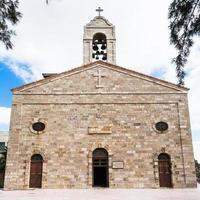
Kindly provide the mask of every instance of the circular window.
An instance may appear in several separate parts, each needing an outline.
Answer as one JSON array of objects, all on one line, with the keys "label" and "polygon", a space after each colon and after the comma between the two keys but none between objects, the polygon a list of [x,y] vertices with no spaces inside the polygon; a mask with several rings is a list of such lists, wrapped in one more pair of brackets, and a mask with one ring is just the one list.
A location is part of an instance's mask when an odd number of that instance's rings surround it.
[{"label": "circular window", "polygon": [[168,124],[165,122],[157,122],[155,125],[156,129],[159,131],[166,131],[168,128]]},{"label": "circular window", "polygon": [[43,131],[45,128],[45,124],[41,122],[36,122],[32,124],[32,129],[35,131]]}]

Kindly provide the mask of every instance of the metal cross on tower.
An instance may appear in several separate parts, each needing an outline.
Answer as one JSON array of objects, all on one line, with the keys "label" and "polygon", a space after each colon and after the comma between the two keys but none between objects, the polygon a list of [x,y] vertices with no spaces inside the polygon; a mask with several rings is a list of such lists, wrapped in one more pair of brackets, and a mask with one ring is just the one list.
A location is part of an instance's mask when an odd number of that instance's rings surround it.
[{"label": "metal cross on tower", "polygon": [[101,7],[97,7],[99,8],[95,10],[99,13],[99,16],[101,16],[101,12],[103,12],[103,9]]}]

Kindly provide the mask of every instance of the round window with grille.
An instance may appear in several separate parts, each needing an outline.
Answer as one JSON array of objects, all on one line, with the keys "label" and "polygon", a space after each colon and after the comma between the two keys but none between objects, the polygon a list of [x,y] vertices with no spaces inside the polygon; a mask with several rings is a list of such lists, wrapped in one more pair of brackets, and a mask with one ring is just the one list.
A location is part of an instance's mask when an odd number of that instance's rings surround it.
[{"label": "round window with grille", "polygon": [[160,131],[161,132],[168,130],[168,124],[165,122],[159,121],[161,122],[157,122],[155,125],[156,130]]},{"label": "round window with grille", "polygon": [[43,131],[45,128],[45,124],[41,122],[36,122],[32,124],[32,129],[35,131],[40,132],[38,131]]}]

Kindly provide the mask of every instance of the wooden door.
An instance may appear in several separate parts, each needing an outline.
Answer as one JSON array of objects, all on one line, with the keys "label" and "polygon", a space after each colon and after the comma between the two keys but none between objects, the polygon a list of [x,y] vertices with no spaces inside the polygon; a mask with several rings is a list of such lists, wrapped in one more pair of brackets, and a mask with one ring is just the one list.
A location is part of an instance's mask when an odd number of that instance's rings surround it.
[{"label": "wooden door", "polygon": [[32,188],[41,188],[42,186],[42,175],[43,163],[43,159],[41,155],[37,154],[33,155],[31,159],[30,176],[30,180],[29,187]]},{"label": "wooden door", "polygon": [[172,187],[172,178],[171,167],[171,163],[170,158],[168,154],[160,154],[158,158],[159,175],[159,179],[160,187]]}]

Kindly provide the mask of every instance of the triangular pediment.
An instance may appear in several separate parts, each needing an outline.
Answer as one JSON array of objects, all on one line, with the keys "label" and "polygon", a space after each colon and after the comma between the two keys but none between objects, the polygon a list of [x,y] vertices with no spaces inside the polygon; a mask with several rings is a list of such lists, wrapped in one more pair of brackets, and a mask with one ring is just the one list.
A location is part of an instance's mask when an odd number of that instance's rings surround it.
[{"label": "triangular pediment", "polygon": [[108,27],[113,26],[107,19],[102,16],[98,16],[96,17],[87,24],[86,27]]},{"label": "triangular pediment", "polygon": [[131,93],[186,93],[188,89],[184,87],[180,87],[172,83],[167,82],[135,71],[124,68],[109,63],[98,61],[58,74],[54,74],[53,76],[47,76],[47,78],[13,89],[13,93],[50,94],[79,94],[112,93],[128,94]]}]

